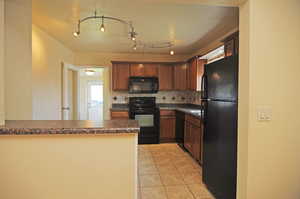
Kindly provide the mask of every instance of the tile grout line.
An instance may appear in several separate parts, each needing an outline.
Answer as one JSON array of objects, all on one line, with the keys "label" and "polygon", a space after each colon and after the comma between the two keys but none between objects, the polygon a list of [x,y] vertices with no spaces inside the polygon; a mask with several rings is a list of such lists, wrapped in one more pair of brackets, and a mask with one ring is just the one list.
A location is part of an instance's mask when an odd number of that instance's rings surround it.
[{"label": "tile grout line", "polygon": [[[160,178],[160,180],[162,184],[162,186],[166,196],[166,199],[169,199],[169,197],[167,193],[167,191],[163,182],[160,171],[159,170],[156,162],[154,159],[154,164],[158,172],[158,174]],[[151,154],[152,156],[152,153]]]}]

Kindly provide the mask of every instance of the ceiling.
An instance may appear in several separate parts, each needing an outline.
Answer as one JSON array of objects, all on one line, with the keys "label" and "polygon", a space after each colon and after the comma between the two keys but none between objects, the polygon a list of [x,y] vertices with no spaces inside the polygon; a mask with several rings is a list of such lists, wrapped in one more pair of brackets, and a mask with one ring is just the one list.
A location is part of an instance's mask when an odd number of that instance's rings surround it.
[{"label": "ceiling", "polygon": [[[76,29],[78,19],[92,15],[96,9],[98,14],[108,16],[121,18],[132,22],[138,34],[137,38],[138,42],[150,44],[171,41],[176,45],[173,48],[177,54],[191,54],[202,46],[215,39],[220,37],[238,26],[238,8],[203,5],[196,4],[194,0],[186,0],[186,4],[179,0],[175,1],[165,0],[68,0],[32,0],[33,14],[33,23],[71,49],[77,52],[100,52],[129,53],[136,52],[132,49],[133,43],[129,38],[128,29],[125,25],[111,21],[105,21],[106,32],[99,32],[99,28],[101,24],[101,20],[93,20],[86,22],[81,25],[81,33],[79,38],[74,38],[73,33]],[[138,46],[137,52],[144,53],[169,53],[169,48],[159,49],[144,48]]]}]

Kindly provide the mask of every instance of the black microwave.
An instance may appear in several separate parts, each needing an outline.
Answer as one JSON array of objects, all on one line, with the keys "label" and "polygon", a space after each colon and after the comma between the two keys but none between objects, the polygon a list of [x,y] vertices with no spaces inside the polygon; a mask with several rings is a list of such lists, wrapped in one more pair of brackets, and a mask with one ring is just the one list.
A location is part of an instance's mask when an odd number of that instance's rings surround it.
[{"label": "black microwave", "polygon": [[129,79],[129,93],[137,93],[135,94],[142,93],[157,93],[159,89],[159,82],[157,77],[137,77],[131,76]]}]

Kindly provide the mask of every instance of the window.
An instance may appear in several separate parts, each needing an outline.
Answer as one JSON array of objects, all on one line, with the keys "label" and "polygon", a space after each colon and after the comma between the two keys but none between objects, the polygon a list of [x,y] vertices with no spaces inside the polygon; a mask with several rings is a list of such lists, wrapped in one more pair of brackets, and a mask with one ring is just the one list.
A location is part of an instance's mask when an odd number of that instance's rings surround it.
[{"label": "window", "polygon": [[202,59],[207,59],[207,63],[211,63],[221,59],[225,57],[224,45],[221,46],[216,49],[211,51],[205,55],[199,58]]}]

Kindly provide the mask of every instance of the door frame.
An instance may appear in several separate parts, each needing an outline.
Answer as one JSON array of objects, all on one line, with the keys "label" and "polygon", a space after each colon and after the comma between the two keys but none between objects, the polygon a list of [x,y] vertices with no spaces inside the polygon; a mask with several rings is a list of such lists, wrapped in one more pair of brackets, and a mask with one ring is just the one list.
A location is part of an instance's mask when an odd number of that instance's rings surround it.
[{"label": "door frame", "polygon": [[68,63],[64,62],[62,62],[62,92],[61,114],[61,119],[64,120],[70,120],[69,113],[70,109],[68,91],[69,93],[70,86],[68,80],[68,71],[70,70],[77,73],[77,102],[76,106],[78,111],[79,111],[80,99],[80,76],[79,72],[80,68]]}]

